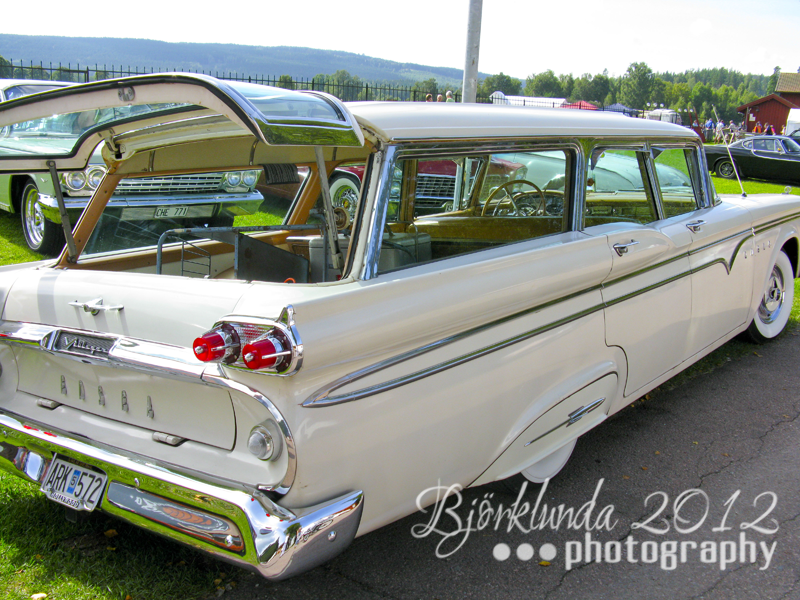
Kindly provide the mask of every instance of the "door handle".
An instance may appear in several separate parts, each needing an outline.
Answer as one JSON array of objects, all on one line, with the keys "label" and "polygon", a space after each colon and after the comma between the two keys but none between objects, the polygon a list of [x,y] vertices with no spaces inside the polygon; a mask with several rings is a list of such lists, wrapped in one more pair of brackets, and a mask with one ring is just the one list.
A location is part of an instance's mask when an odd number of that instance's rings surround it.
[{"label": "door handle", "polygon": [[622,244],[623,243],[617,243],[613,245],[614,250],[616,251],[619,256],[622,256],[628,252],[629,247],[639,244],[639,241],[631,240],[630,242]]},{"label": "door handle", "polygon": [[74,301],[69,303],[70,306],[81,308],[86,312],[90,313],[95,316],[101,312],[112,311],[121,311],[125,307],[122,305],[103,305],[103,298],[99,298],[86,302]]},{"label": "door handle", "polygon": [[686,224],[686,227],[693,232],[696,233],[701,231],[702,225],[706,225],[704,220],[698,220]]}]

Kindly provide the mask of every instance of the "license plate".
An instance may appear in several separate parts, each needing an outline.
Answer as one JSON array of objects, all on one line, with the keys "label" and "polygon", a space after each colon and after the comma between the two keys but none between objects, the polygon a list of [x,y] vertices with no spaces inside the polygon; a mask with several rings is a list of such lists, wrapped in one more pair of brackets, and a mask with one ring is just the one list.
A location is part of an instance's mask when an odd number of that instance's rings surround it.
[{"label": "license plate", "polygon": [[102,497],[102,493],[106,483],[106,474],[77,465],[61,458],[55,458],[40,489],[51,500],[76,510],[93,511]]},{"label": "license plate", "polygon": [[189,214],[189,206],[161,206],[155,208],[154,217],[155,219],[178,218],[185,217]]}]

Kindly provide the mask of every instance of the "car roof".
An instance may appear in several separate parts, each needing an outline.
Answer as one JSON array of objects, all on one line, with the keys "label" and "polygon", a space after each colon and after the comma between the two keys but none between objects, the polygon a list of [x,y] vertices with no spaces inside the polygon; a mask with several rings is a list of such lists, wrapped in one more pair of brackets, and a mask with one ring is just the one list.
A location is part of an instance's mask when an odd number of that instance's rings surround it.
[{"label": "car roof", "polygon": [[577,110],[557,108],[537,108],[487,104],[440,103],[419,102],[347,102],[347,106],[362,126],[387,142],[409,140],[477,138],[506,138],[536,136],[580,137],[593,136],[616,136],[698,138],[697,134],[690,129],[664,122],[626,117],[612,112]]},{"label": "car roof", "polygon": [[19,85],[37,85],[60,86],[76,85],[74,83],[58,81],[23,79],[0,79],[0,89],[5,89]]}]

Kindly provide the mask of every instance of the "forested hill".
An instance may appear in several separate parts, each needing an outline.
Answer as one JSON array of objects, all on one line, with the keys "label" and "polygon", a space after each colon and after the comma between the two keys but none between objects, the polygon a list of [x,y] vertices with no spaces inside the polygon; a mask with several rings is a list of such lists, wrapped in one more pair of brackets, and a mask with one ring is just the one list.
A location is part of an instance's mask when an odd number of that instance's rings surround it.
[{"label": "forested hill", "polygon": [[343,69],[365,81],[411,83],[432,78],[443,84],[461,85],[463,77],[461,69],[400,63],[347,52],[283,46],[269,47],[204,43],[172,43],[139,39],[67,37],[0,34],[0,56],[18,61],[68,64],[86,66],[126,66],[158,70],[195,70],[213,73],[235,73],[270,76],[288,75],[294,78],[311,78],[319,74],[331,74]]}]

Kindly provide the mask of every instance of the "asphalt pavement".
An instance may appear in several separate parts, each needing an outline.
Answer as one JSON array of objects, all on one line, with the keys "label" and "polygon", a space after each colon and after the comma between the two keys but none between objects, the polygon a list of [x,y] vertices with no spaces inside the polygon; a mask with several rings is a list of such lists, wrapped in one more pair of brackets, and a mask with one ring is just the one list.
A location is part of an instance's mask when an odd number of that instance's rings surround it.
[{"label": "asphalt pavement", "polygon": [[242,571],[236,588],[220,594],[228,600],[331,598],[367,600],[388,599],[624,599],[795,600],[800,598],[800,349],[800,332],[793,332],[668,391],[660,389],[581,437],[566,469],[545,487],[531,485],[521,497],[483,487],[462,491],[458,508],[453,497],[439,513],[418,513],[355,540],[351,547],[333,561],[288,581],[273,583]]}]

